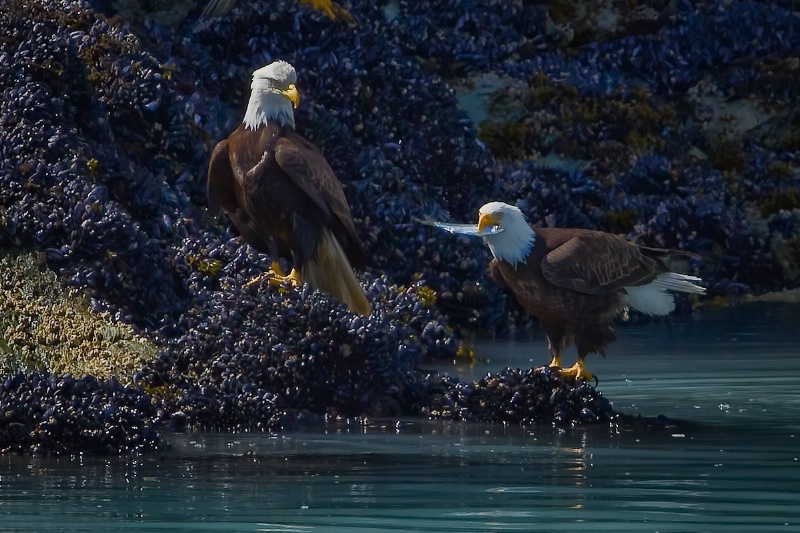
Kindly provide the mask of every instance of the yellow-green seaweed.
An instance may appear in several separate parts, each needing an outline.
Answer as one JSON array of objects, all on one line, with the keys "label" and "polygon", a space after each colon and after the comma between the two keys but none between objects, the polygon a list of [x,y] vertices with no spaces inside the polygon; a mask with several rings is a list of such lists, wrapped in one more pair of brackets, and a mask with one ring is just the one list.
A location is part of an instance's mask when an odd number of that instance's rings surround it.
[{"label": "yellow-green seaweed", "polygon": [[130,382],[134,371],[156,356],[157,348],[152,343],[137,335],[129,325],[115,322],[108,313],[95,313],[89,307],[87,298],[74,289],[64,287],[54,273],[43,266],[36,252],[0,250],[0,369],[1,373],[40,371],[48,371],[58,375],[70,373],[74,376],[92,375],[99,378],[117,377],[121,382]]}]

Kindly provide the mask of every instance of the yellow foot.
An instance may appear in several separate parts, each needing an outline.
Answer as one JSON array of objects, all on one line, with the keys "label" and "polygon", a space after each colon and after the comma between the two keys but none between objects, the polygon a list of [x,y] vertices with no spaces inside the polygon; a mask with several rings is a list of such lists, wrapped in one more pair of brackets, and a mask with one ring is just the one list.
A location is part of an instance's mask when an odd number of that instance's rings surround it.
[{"label": "yellow foot", "polygon": [[545,367],[538,367],[536,370],[540,372],[544,370],[546,368],[555,369],[561,369],[562,362],[560,356],[556,355],[555,354],[552,358],[551,362]]},{"label": "yellow foot", "polygon": [[585,367],[583,361],[579,359],[572,367],[565,369],[561,369],[561,374],[562,378],[572,378],[576,381],[582,379],[588,382],[596,379]]},{"label": "yellow foot", "polygon": [[245,287],[249,287],[260,284],[266,281],[272,285],[277,286],[282,285],[285,281],[295,288],[303,285],[298,272],[293,268],[288,275],[284,274],[278,262],[273,262],[269,271],[260,274],[245,284]]},{"label": "yellow foot", "polygon": [[330,19],[333,20],[339,19],[349,23],[353,23],[353,17],[344,9],[330,0],[301,0],[302,3],[309,4],[313,8],[325,12]]}]

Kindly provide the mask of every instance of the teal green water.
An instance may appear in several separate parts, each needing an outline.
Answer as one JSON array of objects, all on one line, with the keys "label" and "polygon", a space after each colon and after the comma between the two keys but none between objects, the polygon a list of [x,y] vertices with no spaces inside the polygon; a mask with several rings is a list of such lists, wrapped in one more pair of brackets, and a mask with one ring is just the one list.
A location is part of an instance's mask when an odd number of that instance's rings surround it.
[{"label": "teal green water", "polygon": [[[607,359],[591,358],[588,365],[600,378],[600,389],[622,412],[652,416],[663,414],[682,421],[674,432],[615,432],[605,428],[576,430],[402,420],[341,423],[281,436],[200,434],[171,436],[172,451],[133,459],[0,457],[0,531],[276,531],[280,532],[345,531],[509,531],[800,532],[800,343],[797,339],[800,306],[754,305],[675,318],[663,323],[623,328]],[[485,343],[478,348],[492,359],[486,366],[456,369],[465,377],[508,365],[528,367],[546,360],[546,347],[539,339],[529,342]]]}]

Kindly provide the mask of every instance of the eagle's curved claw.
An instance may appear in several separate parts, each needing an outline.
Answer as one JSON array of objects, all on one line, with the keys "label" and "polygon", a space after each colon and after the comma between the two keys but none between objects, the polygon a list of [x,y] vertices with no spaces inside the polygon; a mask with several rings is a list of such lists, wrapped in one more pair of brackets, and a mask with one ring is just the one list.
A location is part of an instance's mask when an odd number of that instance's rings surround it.
[{"label": "eagle's curved claw", "polygon": [[271,264],[270,270],[260,274],[245,284],[245,287],[249,287],[260,284],[266,281],[270,284],[276,286],[282,285],[284,282],[288,282],[292,287],[298,287],[303,285],[298,272],[293,268],[288,275],[284,274],[278,262],[276,261]]},{"label": "eagle's curved claw", "polygon": [[259,285],[268,279],[268,273],[261,273],[253,278],[244,285],[245,288],[249,288],[253,286]]},{"label": "eagle's curved claw", "polygon": [[302,3],[308,4],[314,9],[322,11],[332,20],[342,20],[351,25],[354,21],[353,16],[349,14],[346,10],[330,0],[301,0]]},{"label": "eagle's curved claw", "polygon": [[296,269],[293,268],[288,275],[284,274],[278,262],[273,262],[271,265],[271,269],[266,273],[269,283],[273,285],[281,285],[285,282],[288,282],[291,286],[296,287],[302,286],[302,282],[299,274]]},{"label": "eagle's curved claw", "polygon": [[577,380],[582,379],[588,382],[595,380],[594,376],[586,369],[584,365],[583,360],[579,359],[572,367],[566,369],[562,369],[561,374],[562,378],[572,378],[577,381]]}]

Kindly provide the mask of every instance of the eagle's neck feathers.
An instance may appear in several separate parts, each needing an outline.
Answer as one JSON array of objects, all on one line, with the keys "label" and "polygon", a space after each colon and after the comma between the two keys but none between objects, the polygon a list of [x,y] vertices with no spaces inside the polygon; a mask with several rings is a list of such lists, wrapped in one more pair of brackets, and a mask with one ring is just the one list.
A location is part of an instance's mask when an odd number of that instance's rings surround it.
[{"label": "eagle's neck feathers", "polygon": [[521,213],[506,213],[501,226],[504,231],[496,234],[484,236],[484,240],[495,258],[508,263],[515,267],[520,263],[525,263],[534,245],[536,237],[534,230],[530,227]]},{"label": "eagle's neck feathers", "polygon": [[258,80],[253,82],[250,98],[243,122],[247,129],[254,130],[276,121],[281,127],[287,125],[295,127],[292,102],[285,96],[276,91],[269,85]]}]

